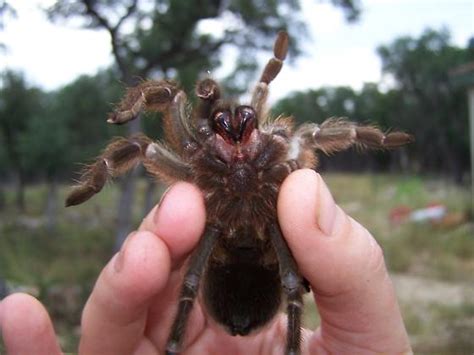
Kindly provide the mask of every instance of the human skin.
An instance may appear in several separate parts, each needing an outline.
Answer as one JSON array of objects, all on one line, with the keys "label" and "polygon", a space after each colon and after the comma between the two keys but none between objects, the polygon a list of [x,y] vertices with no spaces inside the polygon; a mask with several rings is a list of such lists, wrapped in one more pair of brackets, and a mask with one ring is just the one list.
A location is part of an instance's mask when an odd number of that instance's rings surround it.
[{"label": "human skin", "polygon": [[[281,229],[302,274],[310,283],[321,318],[321,325],[315,330],[303,329],[302,354],[406,354],[412,352],[391,281],[387,272],[381,248],[366,229],[347,215],[335,203],[327,187],[319,174],[307,169],[294,172],[283,182],[278,199],[278,216]],[[160,202],[142,222],[138,230],[130,234],[119,253],[114,256],[101,273],[83,311],[79,354],[137,354],[162,354],[175,311],[185,260],[197,243],[205,224],[205,211],[202,195],[194,185],[180,182],[173,185]],[[257,333],[244,337],[232,337],[210,320],[198,298],[188,322],[183,354],[283,354],[286,340],[286,315],[280,314],[268,325]],[[61,353],[49,315],[43,306],[33,297],[23,294],[12,294],[0,302],[0,327],[8,354],[39,354],[52,355]]]}]

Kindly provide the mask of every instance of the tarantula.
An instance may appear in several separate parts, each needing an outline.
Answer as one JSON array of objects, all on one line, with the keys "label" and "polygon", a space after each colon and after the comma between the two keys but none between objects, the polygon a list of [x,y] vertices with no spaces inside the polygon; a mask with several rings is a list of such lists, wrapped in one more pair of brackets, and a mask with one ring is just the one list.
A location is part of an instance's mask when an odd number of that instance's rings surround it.
[{"label": "tarantula", "polygon": [[360,126],[344,119],[328,119],[320,125],[309,123],[295,128],[290,117],[270,118],[265,106],[269,85],[280,71],[288,50],[288,34],[280,31],[274,45],[274,56],[268,62],[252,95],[250,104],[242,105],[222,98],[220,87],[214,80],[207,78],[198,82],[194,91],[199,101],[193,112],[188,112],[186,95],[175,82],[165,80],[144,82],[128,90],[118,107],[108,118],[109,123],[122,124],[136,118],[142,110],[163,112],[165,142],[155,142],[141,134],[113,140],[94,163],[88,167],[66,201],[67,206],[80,204],[100,191],[108,179],[121,175],[141,162],[148,171],[159,180],[168,183],[183,180],[196,184],[203,192],[207,214],[206,228],[196,248],[189,259],[178,302],[179,306],[167,343],[166,354],[176,354],[180,352],[188,317],[196,297],[200,291],[208,314],[233,335],[245,335],[269,322],[280,309],[282,296],[286,297],[288,324],[286,354],[299,354],[303,293],[309,290],[283,237],[277,220],[276,205],[279,188],[285,178],[296,169],[317,167],[316,150],[328,154],[344,150],[354,145],[371,148],[395,148],[412,141],[412,136],[401,132],[384,133],[372,126]]}]

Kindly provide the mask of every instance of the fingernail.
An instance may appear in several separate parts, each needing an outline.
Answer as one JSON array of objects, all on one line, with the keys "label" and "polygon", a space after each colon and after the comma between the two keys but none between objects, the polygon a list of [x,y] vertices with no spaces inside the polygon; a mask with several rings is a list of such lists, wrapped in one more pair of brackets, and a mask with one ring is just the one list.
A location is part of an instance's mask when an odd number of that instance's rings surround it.
[{"label": "fingernail", "polygon": [[338,219],[339,209],[338,209],[333,197],[324,181],[319,174],[318,177],[318,181],[317,218],[317,223],[320,229],[325,235],[330,236],[334,234],[335,226]]},{"label": "fingernail", "polygon": [[127,246],[130,240],[137,232],[138,231],[133,231],[128,235],[123,244],[120,250],[116,256],[115,255],[114,268],[116,272],[120,272],[123,268],[124,260]]},{"label": "fingernail", "polygon": [[163,204],[169,191],[170,191],[173,186],[174,185],[171,185],[164,191],[158,203],[153,217],[153,221],[157,224],[159,217],[158,218],[160,208]]}]

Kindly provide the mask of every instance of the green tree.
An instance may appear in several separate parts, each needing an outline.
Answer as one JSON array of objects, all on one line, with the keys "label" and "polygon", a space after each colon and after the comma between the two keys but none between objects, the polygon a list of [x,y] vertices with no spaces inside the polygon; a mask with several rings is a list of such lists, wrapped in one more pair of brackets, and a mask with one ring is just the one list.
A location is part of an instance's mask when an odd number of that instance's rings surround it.
[{"label": "green tree", "polygon": [[[230,1],[214,0],[185,1],[179,0],[160,0],[148,2],[133,0],[110,1],[106,0],[59,0],[48,10],[52,19],[62,19],[79,18],[86,27],[108,31],[116,66],[121,80],[128,85],[133,84],[137,77],[173,77],[182,80],[186,86],[190,86],[195,80],[200,70],[211,70],[219,65],[224,48],[230,46],[244,51],[239,51],[235,62],[238,69],[254,70],[255,66],[248,60],[255,57],[255,53],[261,49],[269,49],[277,30],[286,29],[294,40],[291,49],[294,54],[298,51],[298,39],[302,37],[304,26],[298,19],[300,8],[299,2],[295,0],[285,0],[278,2],[271,0],[234,0]],[[130,230],[130,211],[134,198],[134,180],[132,174],[124,180],[118,211],[117,247]],[[359,10],[358,1],[342,0],[332,0],[333,3],[346,11],[348,20],[356,18]],[[129,124],[129,133],[139,132],[139,120]],[[235,75],[230,78],[236,82]]]},{"label": "green tree", "polygon": [[[0,31],[4,30],[6,19],[9,17],[16,17],[16,14],[17,15],[15,10],[10,3],[4,0],[0,0]],[[0,43],[0,50],[4,50],[5,49],[5,45],[1,42]]]},{"label": "green tree", "polygon": [[397,39],[388,45],[379,47],[378,51],[383,63],[383,71],[394,78],[399,92],[399,107],[391,107],[401,123],[415,135],[417,141],[412,148],[415,152],[420,165],[425,171],[446,171],[459,182],[463,172],[469,164],[469,156],[467,110],[464,89],[454,86],[450,79],[449,73],[452,69],[464,63],[474,59],[473,53],[465,48],[460,48],[451,44],[449,32],[445,29],[439,31],[428,29],[419,38],[403,37]]},{"label": "green tree", "polygon": [[[360,93],[349,87],[325,87],[315,90],[309,90],[305,92],[296,92],[276,103],[273,109],[273,115],[285,114],[293,116],[297,124],[308,122],[320,123],[331,117],[344,117],[356,122],[373,124],[383,127],[387,127],[387,120],[384,101],[385,95],[379,91],[377,84],[366,84]],[[390,161],[390,156],[373,153],[361,159],[356,150],[352,150],[335,155],[328,159],[324,155],[320,155],[320,169],[327,168],[341,170],[380,169],[389,167]]]},{"label": "green tree", "polygon": [[355,108],[355,102],[357,95],[351,87],[324,87],[316,90],[311,89],[303,92],[295,92],[277,102],[273,108],[273,114],[276,115],[282,114],[287,115],[291,115],[297,123],[312,122],[320,123],[330,117],[353,117],[353,113]]},{"label": "green tree", "polygon": [[[416,143],[388,155],[372,154],[366,161],[377,167],[399,166],[407,168],[407,161],[417,170],[447,173],[459,182],[469,165],[469,151],[467,109],[464,89],[452,83],[449,73],[461,64],[474,60],[474,52],[468,48],[460,48],[451,44],[449,32],[445,30],[436,31],[428,29],[418,38],[402,37],[385,46],[379,47],[378,52],[382,59],[384,73],[391,76],[395,81],[395,86],[387,91],[381,91],[376,83],[366,84],[359,93],[349,88],[324,88],[294,93],[277,103],[274,110],[275,114],[285,113],[294,115],[298,122],[311,121],[321,122],[325,118],[333,116],[346,116],[355,121],[373,123],[388,129],[401,129],[415,135]],[[340,161],[350,165],[350,159],[336,157],[331,159],[331,166]]]},{"label": "green tree", "polygon": [[7,161],[8,163],[6,152],[4,140],[3,135],[0,135],[0,211],[1,211],[5,208],[6,204],[6,198],[4,184],[6,182],[7,170],[8,166]]},{"label": "green tree", "polygon": [[45,211],[47,226],[51,231],[55,228],[57,219],[57,206],[58,202],[57,187],[57,182],[58,176],[68,164],[68,135],[66,129],[65,122],[59,120],[57,115],[54,115],[51,109],[52,94],[42,94],[42,107],[30,117],[26,124],[26,128],[19,138],[18,143],[18,150],[20,153],[26,169],[37,179],[40,178],[46,180],[48,187],[48,192],[46,196]]},{"label": "green tree", "polygon": [[11,71],[7,71],[1,76],[0,99],[0,134],[2,135],[4,151],[6,158],[6,165],[16,181],[16,203],[17,207],[20,211],[24,211],[25,207],[25,201],[24,192],[27,175],[27,166],[23,155],[20,148],[20,142],[24,133],[26,132],[29,120],[41,110],[41,98],[42,92],[38,89],[29,87],[26,83],[22,75]]},{"label": "green tree", "polygon": [[47,227],[52,230],[56,224],[58,205],[58,196],[57,192],[58,180],[65,175],[70,177],[70,171],[78,168],[77,162],[87,162],[97,155],[102,147],[104,142],[111,138],[112,133],[118,133],[118,128],[108,130],[102,119],[110,108],[110,102],[117,100],[119,84],[113,82],[112,75],[107,71],[103,71],[94,76],[81,76],[73,82],[54,92],[41,95],[41,107],[26,121],[26,128],[18,139],[18,149],[25,167],[37,179],[44,179],[48,187],[45,204]]},{"label": "green tree", "polygon": [[5,18],[9,16],[16,16],[16,12],[15,10],[10,3],[4,0],[0,0],[0,30],[4,30],[3,29],[5,25]]},{"label": "green tree", "polygon": [[111,126],[105,123],[105,117],[112,107],[113,103],[118,101],[122,85],[115,79],[111,71],[102,71],[93,76],[82,75],[72,82],[53,93],[50,105],[51,115],[55,117],[55,121],[64,123],[67,137],[69,167],[74,166],[82,162],[88,162],[104,148],[104,144],[114,135],[123,134],[125,129],[115,126]]}]

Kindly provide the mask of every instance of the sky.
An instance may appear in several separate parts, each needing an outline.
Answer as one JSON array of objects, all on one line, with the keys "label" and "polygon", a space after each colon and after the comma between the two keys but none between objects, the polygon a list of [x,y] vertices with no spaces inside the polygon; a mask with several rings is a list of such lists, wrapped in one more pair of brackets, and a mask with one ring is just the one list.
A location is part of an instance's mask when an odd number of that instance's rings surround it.
[{"label": "sky", "polygon": [[[310,39],[303,44],[304,54],[291,65],[287,65],[272,85],[272,95],[274,99],[281,97],[294,90],[303,90],[325,86],[350,86],[359,90],[365,82],[373,82],[388,81],[381,75],[381,63],[376,53],[377,46],[391,43],[395,38],[406,35],[417,37],[427,28],[440,29],[444,26],[450,30],[453,44],[465,47],[470,37],[474,37],[474,0],[362,0],[363,10],[359,21],[352,25],[345,21],[342,11],[325,2],[314,0],[302,0],[304,19],[308,25]],[[18,13],[18,18],[7,21],[6,28],[0,34],[0,39],[7,47],[7,51],[0,54],[0,71],[6,68],[23,71],[29,82],[46,90],[56,89],[72,81],[81,74],[94,74],[98,69],[107,67],[112,61],[109,40],[106,32],[81,29],[72,26],[50,24],[39,7],[51,4],[53,0],[17,0],[12,2]]]}]

